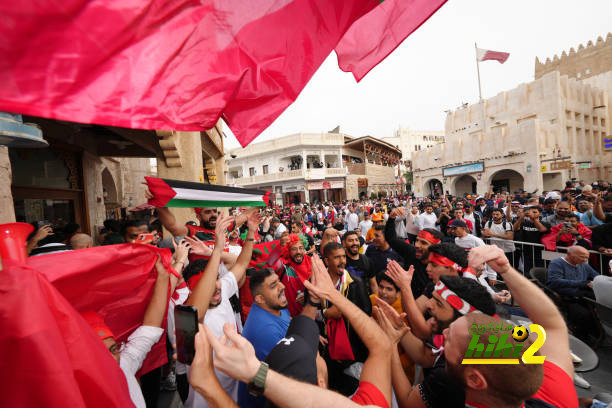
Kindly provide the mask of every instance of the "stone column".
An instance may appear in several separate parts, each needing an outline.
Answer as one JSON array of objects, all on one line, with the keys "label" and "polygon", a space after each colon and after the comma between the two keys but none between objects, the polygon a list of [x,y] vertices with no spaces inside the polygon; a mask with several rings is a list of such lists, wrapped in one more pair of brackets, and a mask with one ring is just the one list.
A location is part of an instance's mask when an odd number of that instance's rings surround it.
[{"label": "stone column", "polygon": [[0,180],[3,180],[3,183],[0,183],[0,207],[2,210],[0,213],[0,223],[8,223],[15,222],[15,216],[13,200],[11,189],[12,171],[7,146],[0,146]]},{"label": "stone column", "polygon": [[[185,132],[180,131],[174,132],[170,135],[165,137],[163,148],[165,154],[167,150],[173,151],[171,160],[158,159],[158,177],[170,179],[181,180],[195,182],[200,182],[200,176],[202,172],[203,163],[201,137],[199,132]],[[177,223],[184,224],[188,221],[195,221],[196,217],[194,211],[188,208],[172,208],[171,210],[176,218]],[[165,146],[171,146],[173,142],[174,149],[166,149]]]}]

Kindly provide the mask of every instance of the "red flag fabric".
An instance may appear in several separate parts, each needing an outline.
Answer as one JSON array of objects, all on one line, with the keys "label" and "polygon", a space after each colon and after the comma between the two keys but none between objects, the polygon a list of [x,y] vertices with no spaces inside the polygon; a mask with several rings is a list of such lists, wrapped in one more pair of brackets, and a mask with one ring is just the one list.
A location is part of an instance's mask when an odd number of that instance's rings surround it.
[{"label": "red flag fabric", "polygon": [[[253,250],[252,257],[249,263],[248,269],[252,269],[259,270],[270,265],[267,264],[270,253],[274,251],[275,248],[279,247],[280,241],[276,240],[274,241],[261,243],[253,245]],[[254,301],[249,285],[250,278],[247,272],[247,276],[243,285],[240,289],[241,314],[241,319],[245,322],[251,307]]]},{"label": "red flag fabric", "polygon": [[384,0],[380,5],[354,23],[336,47],[339,67],[344,71],[351,72],[357,81],[361,80],[367,73],[384,59],[403,42],[406,38],[426,21],[444,4],[447,0]]},{"label": "red flag fabric", "polygon": [[378,5],[378,0],[200,0],[137,0],[126,2],[111,0],[86,0],[42,1],[26,0],[0,3],[0,77],[4,80],[0,89],[0,110],[63,120],[134,128],[202,131],[213,127],[221,116],[226,121],[241,144],[245,146],[267,127],[293,102],[314,73],[354,22]]},{"label": "red flag fabric", "polygon": [[47,407],[52,408],[75,407],[128,407],[133,406],[124,374],[115,360],[88,324],[58,290],[45,277],[32,267],[27,265],[7,266],[5,262],[0,281],[0,291],[2,298],[0,305],[0,319],[2,326],[0,337],[0,389],[2,405],[6,407]]},{"label": "red flag fabric", "polygon": [[[149,245],[133,244],[118,244],[58,253],[28,258],[28,265],[41,272],[73,306],[79,313],[91,310],[99,313],[114,334],[117,341],[126,341],[129,335],[142,324],[145,311],[150,301],[157,277],[155,266],[158,252],[162,255],[162,260],[167,267],[171,256],[170,250],[163,250]],[[138,376],[167,363],[165,339],[163,335],[159,342],[154,345],[144,361]]]},{"label": "red flag fabric", "polygon": [[477,58],[479,62],[490,60],[494,60],[499,62],[502,64],[508,59],[510,54],[505,52],[495,51],[477,48]]}]

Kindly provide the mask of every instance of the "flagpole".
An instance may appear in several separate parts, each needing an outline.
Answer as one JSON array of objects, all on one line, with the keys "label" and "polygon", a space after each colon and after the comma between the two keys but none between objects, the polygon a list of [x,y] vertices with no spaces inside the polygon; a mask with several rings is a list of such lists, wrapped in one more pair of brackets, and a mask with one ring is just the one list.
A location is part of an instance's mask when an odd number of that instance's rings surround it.
[{"label": "flagpole", "polygon": [[478,50],[477,44],[475,41],[475,50],[476,56],[477,70],[478,82],[479,96],[479,100],[482,101],[481,82],[479,69]]}]

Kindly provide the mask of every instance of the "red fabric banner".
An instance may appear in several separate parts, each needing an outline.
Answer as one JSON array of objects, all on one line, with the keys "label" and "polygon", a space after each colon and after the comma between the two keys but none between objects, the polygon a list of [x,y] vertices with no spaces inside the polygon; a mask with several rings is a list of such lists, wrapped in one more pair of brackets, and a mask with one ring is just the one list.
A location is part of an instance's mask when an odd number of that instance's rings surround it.
[{"label": "red fabric banner", "polygon": [[[158,253],[162,254],[162,259],[167,266],[171,256],[170,251],[156,248],[150,245],[130,244],[119,244],[39,256],[28,258],[28,264],[47,278],[79,313],[91,310],[99,313],[114,334],[118,342],[127,340],[128,336],[142,324],[145,311],[150,301],[157,276],[155,265]],[[141,375],[167,362],[164,335],[160,341],[153,346],[137,375]],[[165,328],[166,318],[163,322]]]},{"label": "red fabric banner", "polygon": [[335,49],[338,57],[338,63],[341,69],[347,72],[352,72],[356,80],[360,81],[367,73],[384,59],[410,35],[426,21],[444,4],[447,0],[384,0],[380,5],[361,18],[352,25]]},{"label": "red fabric banner", "polygon": [[211,129],[222,116],[242,146],[246,146],[278,117],[297,97],[303,88],[353,23],[378,5],[378,0],[200,0],[136,0],[128,2],[109,0],[79,0],[43,1],[25,0],[0,3],[0,77],[4,80],[0,89],[0,110],[63,120],[133,128],[199,131]]},{"label": "red fabric banner", "polygon": [[[0,389],[2,405],[6,407],[47,407],[52,408],[75,407],[133,407],[124,375],[118,364],[91,328],[70,303],[45,277],[31,266],[25,265],[9,266],[5,264],[0,281],[0,291],[2,298],[0,305],[0,320],[2,324],[2,333],[0,337]],[[45,264],[45,268],[60,268],[62,264]]]}]

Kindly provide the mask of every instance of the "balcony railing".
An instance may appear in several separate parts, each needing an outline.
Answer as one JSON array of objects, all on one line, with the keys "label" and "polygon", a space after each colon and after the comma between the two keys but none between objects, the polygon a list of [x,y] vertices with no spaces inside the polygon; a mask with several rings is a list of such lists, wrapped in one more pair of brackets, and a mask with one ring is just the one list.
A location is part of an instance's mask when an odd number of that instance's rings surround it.
[{"label": "balcony railing", "polygon": [[317,180],[334,177],[344,176],[349,173],[346,168],[322,168],[320,169],[303,169],[287,171],[247,177],[235,178],[228,182],[238,185],[249,185],[264,184],[276,181],[281,181],[294,179]]},{"label": "balcony railing", "polygon": [[345,165],[348,170],[349,174],[361,175],[365,175],[365,164],[363,163],[350,163]]}]

